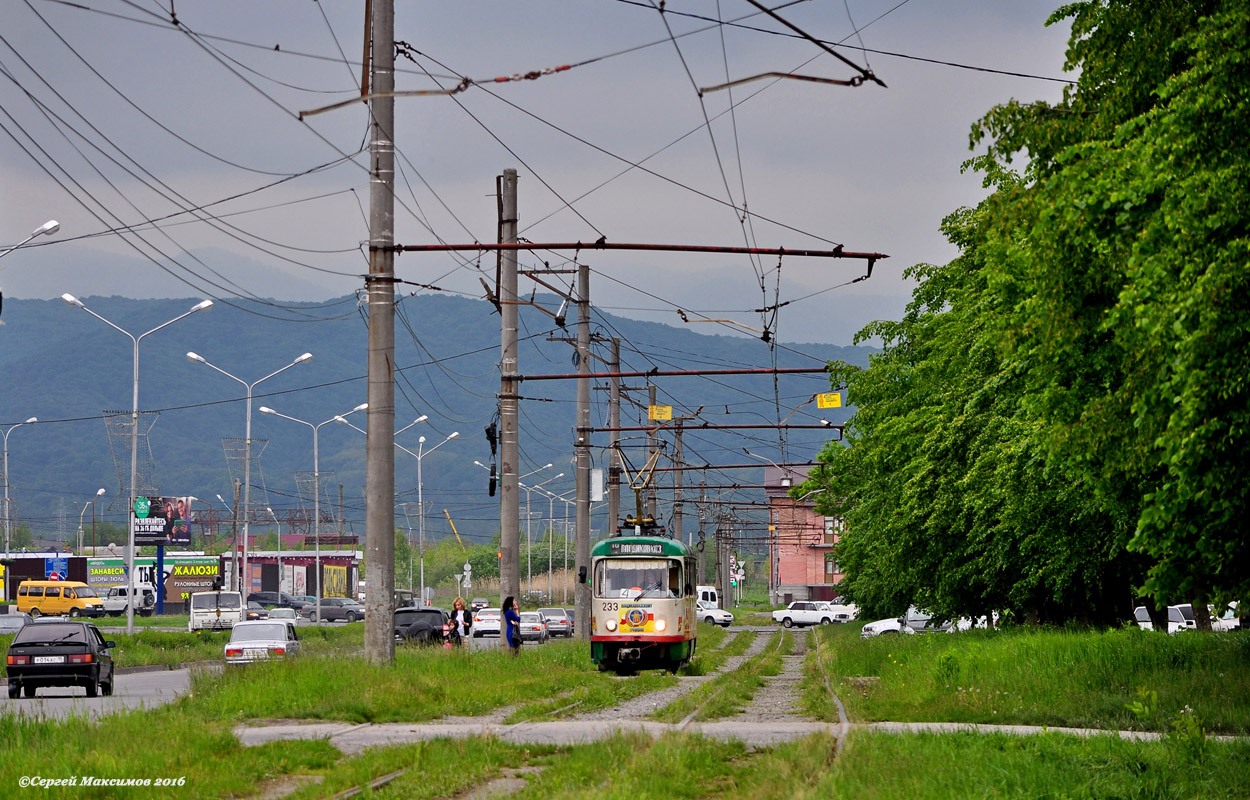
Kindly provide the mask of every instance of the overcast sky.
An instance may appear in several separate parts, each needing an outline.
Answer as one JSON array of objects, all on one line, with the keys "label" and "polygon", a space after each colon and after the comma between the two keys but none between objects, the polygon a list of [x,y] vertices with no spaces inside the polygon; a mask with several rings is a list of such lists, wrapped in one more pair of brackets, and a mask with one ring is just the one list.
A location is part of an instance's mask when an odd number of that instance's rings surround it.
[{"label": "overcast sky", "polygon": [[[862,261],[790,258],[729,256],[589,252],[594,303],[608,311],[681,325],[675,309],[759,331],[762,306],[788,301],[776,325],[781,340],[849,344],[853,332],[876,317],[897,317],[911,292],[902,272],[917,262],[946,262],[954,253],[937,230],[943,216],[984,196],[978,175],[960,173],[972,122],[1001,101],[1058,100],[1068,26],[1043,27],[1056,0],[906,0],[902,3],[814,0],[779,7],[781,16],[878,76],[889,88],[768,79],[700,94],[698,89],[774,71],[847,81],[859,73],[740,0],[670,0],[663,15],[651,3],[614,0],[399,3],[395,34],[412,55],[398,60],[400,91],[452,87],[464,76],[478,82],[457,95],[397,98],[397,243],[496,241],[495,176],[510,166],[519,170],[520,234],[533,242],[582,241],[818,248],[887,253],[868,281],[847,285],[865,271]],[[47,0],[9,0],[0,34],[0,246],[18,242],[50,217],[63,228],[0,260],[0,283],[8,297],[53,298],[64,292],[149,297],[261,296],[304,301],[346,296],[361,287],[368,213],[367,118],[361,103],[299,119],[300,114],[359,94],[364,3],[194,0],[173,3],[179,25],[170,23],[170,1],[92,2],[93,9]],[[403,254],[396,269],[402,279],[480,298],[480,277],[494,278],[494,256]],[[495,83],[491,79],[566,65],[574,68],[531,80]],[[560,265],[572,252],[523,256],[523,263]],[[744,224],[733,205],[751,212]]]}]

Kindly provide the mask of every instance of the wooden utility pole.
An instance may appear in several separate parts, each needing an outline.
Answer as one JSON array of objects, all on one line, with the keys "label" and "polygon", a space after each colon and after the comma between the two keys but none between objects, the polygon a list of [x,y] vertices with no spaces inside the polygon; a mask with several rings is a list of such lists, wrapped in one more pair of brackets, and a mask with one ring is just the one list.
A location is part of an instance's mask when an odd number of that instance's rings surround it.
[{"label": "wooden utility pole", "polygon": [[[516,250],[504,250],[500,255],[500,272],[497,289],[501,316],[501,343],[499,412],[500,416],[500,508],[501,562],[500,605],[506,596],[520,597],[519,526],[519,495],[518,370],[518,314],[517,297],[518,283]],[[501,244],[516,243],[518,219],[517,170],[507,168],[498,182],[499,212],[499,236]],[[501,646],[506,646],[506,637],[501,636]]]},{"label": "wooden utility pole", "polygon": [[364,646],[366,659],[374,663],[391,663],[394,658],[393,598],[394,584],[394,262],[394,0],[372,0],[371,31],[372,94],[369,102],[371,135],[370,154],[371,159],[369,272],[366,281],[368,304],[368,375],[366,525],[366,620]]}]

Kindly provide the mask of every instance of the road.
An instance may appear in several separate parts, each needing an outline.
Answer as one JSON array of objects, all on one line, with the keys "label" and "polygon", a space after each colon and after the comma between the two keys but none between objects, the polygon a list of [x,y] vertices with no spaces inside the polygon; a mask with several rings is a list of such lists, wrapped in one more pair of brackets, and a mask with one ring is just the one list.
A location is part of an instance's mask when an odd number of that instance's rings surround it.
[{"label": "road", "polygon": [[124,710],[142,707],[155,707],[171,701],[188,691],[190,686],[190,669],[185,669],[118,673],[113,696],[90,698],[85,697],[85,689],[80,687],[51,687],[38,689],[35,698],[8,699],[7,691],[0,693],[0,714],[19,714],[33,717],[63,719],[72,714],[85,714],[93,718]]}]

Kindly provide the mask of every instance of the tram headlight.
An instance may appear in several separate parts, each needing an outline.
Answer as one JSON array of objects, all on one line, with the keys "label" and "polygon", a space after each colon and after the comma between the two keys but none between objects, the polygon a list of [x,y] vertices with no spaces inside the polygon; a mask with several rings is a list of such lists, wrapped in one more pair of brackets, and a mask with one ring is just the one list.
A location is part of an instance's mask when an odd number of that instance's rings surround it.
[{"label": "tram headlight", "polygon": [[605,623],[605,629],[609,632],[617,630],[617,624],[616,620],[612,619],[608,619]]},{"label": "tram headlight", "polygon": [[655,621],[655,632],[661,632],[665,631],[667,626],[665,620],[661,619]]}]

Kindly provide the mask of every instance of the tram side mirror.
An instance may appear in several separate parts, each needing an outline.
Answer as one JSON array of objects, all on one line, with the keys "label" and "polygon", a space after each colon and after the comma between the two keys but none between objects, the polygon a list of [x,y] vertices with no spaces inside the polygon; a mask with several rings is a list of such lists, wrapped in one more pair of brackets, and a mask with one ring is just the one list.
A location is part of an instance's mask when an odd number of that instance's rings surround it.
[{"label": "tram side mirror", "polygon": [[689,596],[694,594],[694,589],[692,585],[688,584],[685,587],[685,594]]},{"label": "tram side mirror", "polygon": [[578,578],[577,576],[578,583],[585,584],[587,581],[587,566],[580,566],[578,570]]}]

